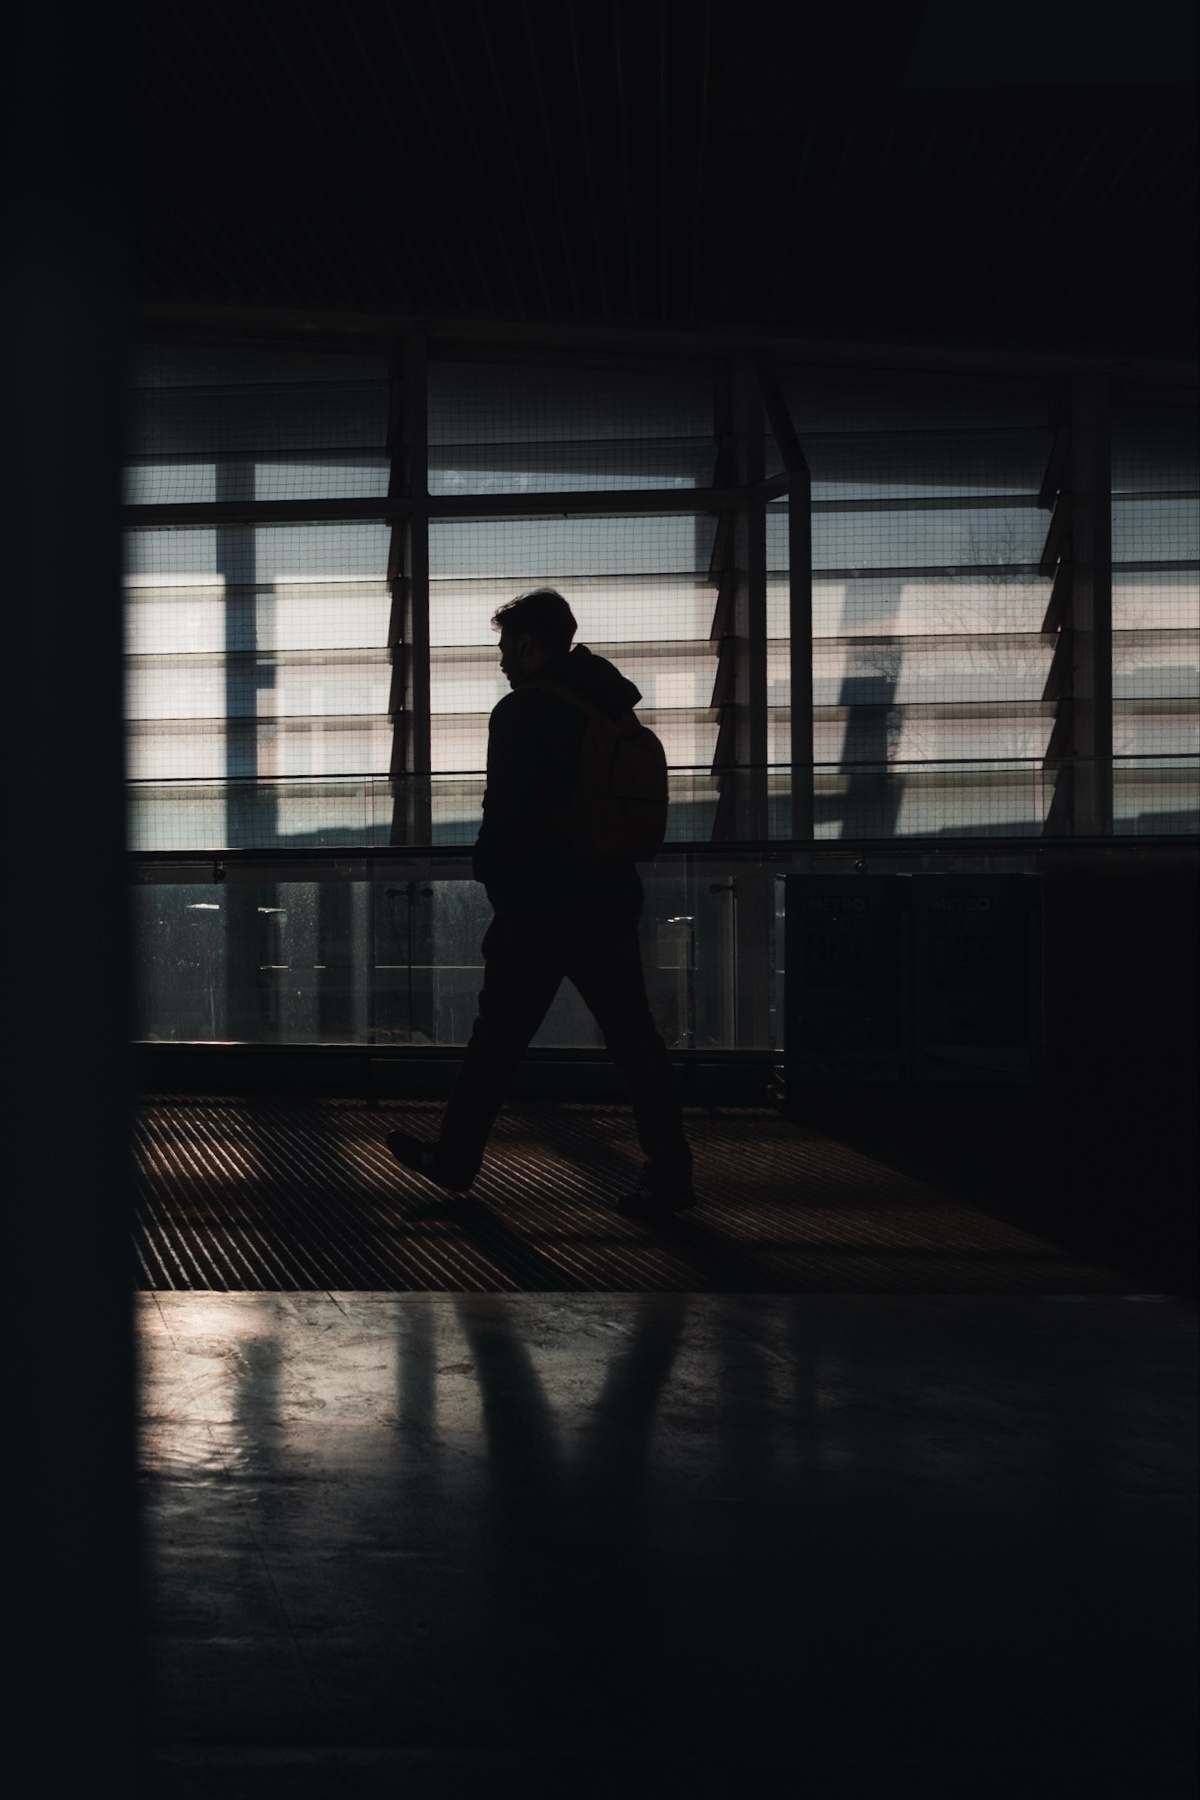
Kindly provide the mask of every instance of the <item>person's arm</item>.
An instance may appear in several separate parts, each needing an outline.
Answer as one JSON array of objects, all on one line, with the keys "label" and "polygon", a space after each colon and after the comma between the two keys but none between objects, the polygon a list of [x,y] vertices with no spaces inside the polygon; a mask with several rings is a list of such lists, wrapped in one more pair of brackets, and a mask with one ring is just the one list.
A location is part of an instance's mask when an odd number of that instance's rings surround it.
[{"label": "person's arm", "polygon": [[536,753],[536,699],[532,694],[519,699],[514,691],[494,707],[489,723],[486,789],[483,804],[483,815],[472,858],[474,876],[491,892],[509,870],[514,859],[531,846],[544,828],[544,807],[541,802],[545,776]]}]

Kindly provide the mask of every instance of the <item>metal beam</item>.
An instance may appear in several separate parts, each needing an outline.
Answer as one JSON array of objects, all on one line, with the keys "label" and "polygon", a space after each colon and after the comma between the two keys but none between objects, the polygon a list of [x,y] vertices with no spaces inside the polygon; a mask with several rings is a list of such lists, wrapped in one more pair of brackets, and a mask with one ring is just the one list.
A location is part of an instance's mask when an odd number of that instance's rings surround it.
[{"label": "metal beam", "polygon": [[734,639],[730,636],[724,636],[719,640],[718,663],[709,708],[719,712],[734,702],[736,688],[735,677],[736,661],[733,653]]},{"label": "metal beam", "polygon": [[[681,512],[715,512],[778,496],[775,483],[752,488],[626,489],[497,494],[425,496],[420,509],[427,519],[653,514]],[[413,515],[418,505],[409,494],[365,498],[148,504],[125,506],[123,518],[126,529],[276,523],[384,522]]]},{"label": "metal beam", "polygon": [[[390,604],[386,643],[392,668],[387,709],[394,728],[387,773],[394,780],[404,775],[407,765],[407,694],[408,662],[406,638],[408,605],[408,579],[406,571],[407,527],[405,518],[398,515],[392,521],[387,570]],[[387,445],[390,460],[388,490],[389,499],[403,494],[406,480],[404,434],[404,347],[398,346],[389,361],[389,398]]]},{"label": "metal beam", "polygon": [[391,842],[429,843],[431,836],[431,753],[428,487],[427,466],[427,354],[424,333],[412,333],[404,342],[402,368],[403,483],[408,516],[404,522],[403,595],[403,701],[403,776],[396,776],[397,751],[393,750],[394,801]]},{"label": "metal beam", "polygon": [[379,522],[407,516],[413,510],[405,496],[383,497],[376,499],[328,499],[253,501],[220,500],[209,503],[159,503],[127,506],[122,510],[125,529],[143,529],[191,527],[204,529],[215,525],[242,524],[356,522],[360,521]]},{"label": "metal beam", "polygon": [[1069,463],[1070,443],[1069,424],[1062,423],[1057,427],[1053,445],[1038,498],[1039,505],[1048,510],[1053,508],[1057,496],[1064,484]]},{"label": "metal beam", "polygon": [[[712,773],[718,777],[718,795],[712,829],[714,841],[737,837],[736,788],[737,741],[735,727],[736,680],[737,522],[736,506],[732,504],[719,513],[710,559],[709,578],[718,588],[709,638],[719,659],[711,703],[717,712],[717,731],[713,751]],[[732,371],[729,362],[720,361],[713,373],[713,428],[717,446],[715,477],[721,487],[733,492],[740,466],[736,450]]]},{"label": "metal beam", "polygon": [[[1176,833],[1124,837],[1083,835],[1061,840],[1015,836],[940,837],[930,836],[812,840],[775,839],[724,845],[704,840],[669,843],[660,852],[654,863],[674,866],[684,860],[717,870],[759,859],[778,869],[796,856],[808,862],[850,862],[866,854],[890,862],[919,862],[922,858],[956,866],[974,857],[1019,856],[1037,863],[1045,853],[1068,856],[1083,851],[1109,851],[1122,857],[1153,856],[1167,850],[1184,850],[1194,857],[1197,851],[1196,834]],[[300,879],[300,870],[312,870],[312,879],[371,879],[372,872],[416,865],[449,879],[470,865],[471,845],[425,845],[352,848],[344,846],[271,849],[127,851],[125,865],[131,880],[225,881],[232,871],[266,871],[262,879]]]},{"label": "metal beam", "polygon": [[739,764],[763,774],[750,782],[742,834],[749,836],[766,836],[768,739],[767,694],[767,592],[765,505],[759,496],[765,473],[764,419],[753,358],[738,358],[734,369],[734,394],[738,471],[746,496],[738,514],[736,563],[739,571],[739,588],[736,606],[736,634],[739,641]]},{"label": "metal beam", "polygon": [[1072,603],[1073,645],[1074,753],[1077,760],[1074,831],[1091,835],[1111,832],[1113,825],[1112,753],[1113,749],[1111,462],[1111,387],[1107,377],[1087,376],[1072,382],[1072,409],[1073,581]]},{"label": "metal beam", "polygon": [[[425,510],[430,518],[473,518],[650,514],[668,512],[720,512],[787,498],[796,475],[785,471],[756,484],[699,488],[557,490],[515,494],[462,494],[429,496]],[[202,528],[225,524],[384,522],[411,515],[414,503],[407,494],[390,492],[377,498],[340,498],[299,500],[187,502],[136,504],[125,506],[122,518],[127,529],[186,527]],[[812,500],[811,511],[825,513],[1006,509],[1038,506],[1039,498],[1029,493],[1000,496],[951,496],[932,499]],[[1191,489],[1159,497],[1192,498]]]},{"label": "metal beam", "polygon": [[808,475],[809,469],[787,405],[764,352],[760,351],[753,359],[756,383],[768,424],[778,446],[786,471],[791,474],[801,470]]},{"label": "metal beam", "polygon": [[385,349],[399,337],[417,329],[437,338],[436,354],[453,356],[486,346],[497,361],[505,351],[535,348],[606,359],[632,351],[682,361],[766,348],[776,366],[885,369],[1045,378],[1120,372],[1124,380],[1170,388],[1200,384],[1200,370],[1194,360],[1155,361],[1088,355],[1029,353],[922,345],[895,345],[750,332],[739,326],[686,330],[668,328],[632,329],[587,322],[566,325],[542,320],[523,323],[419,312],[199,305],[156,302],[138,308],[137,319],[143,337],[153,339],[172,334],[207,335],[217,340],[271,333],[275,342],[288,334],[310,347],[320,341],[340,348]]},{"label": "metal beam", "polygon": [[[764,417],[753,359],[738,356],[732,371],[737,472],[742,485],[756,495],[739,509],[735,536],[737,579],[735,604],[736,696],[734,708],[738,768],[735,779],[740,792],[735,810],[739,837],[766,839],[769,835],[769,756],[766,507],[759,495],[765,474]],[[774,894],[771,874],[749,869],[736,875],[731,884],[730,899],[739,976],[736,985],[736,1041],[739,1047],[767,1046],[769,1034],[769,943]]]},{"label": "metal beam", "polygon": [[1042,696],[1043,701],[1058,702],[1071,695],[1073,688],[1073,630],[1068,624],[1058,632],[1053,653]]},{"label": "metal beam", "polygon": [[807,467],[793,474],[788,516],[789,578],[789,746],[792,837],[811,838],[815,831],[814,772],[815,753],[814,740],[813,614],[811,490]]},{"label": "metal beam", "polygon": [[1073,567],[1069,558],[1064,557],[1059,563],[1053,579],[1050,596],[1041,629],[1044,635],[1059,631],[1071,618],[1071,590]]},{"label": "metal beam", "polygon": [[1048,831],[1095,835],[1113,830],[1113,764],[1110,384],[1105,376],[1085,376],[1070,384],[1070,421],[1060,425],[1042,489],[1043,498],[1053,493],[1054,510],[1039,571],[1055,576],[1042,631],[1058,634],[1043,697],[1056,703],[1056,717],[1045,759],[1055,770],[1054,794],[1046,823]]},{"label": "metal beam", "polygon": [[811,473],[788,408],[765,354],[759,353],[754,365],[758,389],[766,417],[785,464],[788,485],[789,609],[789,746],[792,836],[810,837],[815,829],[813,774],[814,758],[812,635],[812,506]]},{"label": "metal beam", "polygon": [[736,593],[736,572],[731,564],[721,568],[719,574],[714,575],[719,588],[710,631],[710,642],[719,646],[721,642],[733,629],[733,612]]},{"label": "metal beam", "polygon": [[1071,540],[1072,497],[1069,491],[1060,491],[1057,495],[1039,566],[1040,573],[1045,576],[1054,576]]}]

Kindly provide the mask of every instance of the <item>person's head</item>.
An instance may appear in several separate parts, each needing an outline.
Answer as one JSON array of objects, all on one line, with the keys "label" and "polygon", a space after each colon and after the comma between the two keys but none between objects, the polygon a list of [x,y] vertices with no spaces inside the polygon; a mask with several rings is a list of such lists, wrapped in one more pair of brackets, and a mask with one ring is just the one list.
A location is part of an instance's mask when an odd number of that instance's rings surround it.
[{"label": "person's head", "polygon": [[491,619],[492,627],[500,633],[501,670],[514,688],[546,663],[569,650],[577,628],[577,623],[565,599],[554,589],[537,589],[520,596],[498,609]]}]

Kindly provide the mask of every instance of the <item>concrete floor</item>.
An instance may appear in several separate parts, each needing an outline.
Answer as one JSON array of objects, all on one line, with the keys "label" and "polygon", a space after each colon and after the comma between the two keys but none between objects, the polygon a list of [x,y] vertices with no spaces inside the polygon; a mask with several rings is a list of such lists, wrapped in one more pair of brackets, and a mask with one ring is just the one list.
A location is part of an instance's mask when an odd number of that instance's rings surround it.
[{"label": "concrete floor", "polygon": [[[531,1102],[504,1108],[470,1198],[453,1201],[394,1162],[382,1139],[396,1125],[432,1141],[442,1108],[410,1100],[374,1110],[361,1101],[244,1097],[145,1101],[136,1125],[136,1282],[145,1291],[649,1292],[1091,1294],[1175,1290],[1180,1257],[1165,1280],[1147,1279],[1144,1260],[1096,1250],[1078,1231],[1058,1232],[1031,1179],[1046,1159],[1030,1145],[1028,1113],[1007,1096],[907,1107],[887,1131],[887,1108],[874,1095],[851,1124],[884,1130],[879,1155],[857,1148],[848,1134],[786,1119],[769,1107],[688,1108],[684,1116],[696,1159],[697,1211],[653,1224],[620,1216],[615,1205],[641,1173],[643,1159],[628,1106]],[[906,1172],[923,1139],[939,1151],[931,1172]],[[1083,1188],[1090,1213],[1097,1211],[1096,1186]]]},{"label": "concrete floor", "polygon": [[139,1295],[143,1427],[161,1792],[172,1800],[496,1794],[931,1796],[1190,1795],[1194,1790],[1195,1312],[1156,1296],[1054,1298],[748,1295],[237,1293]]}]

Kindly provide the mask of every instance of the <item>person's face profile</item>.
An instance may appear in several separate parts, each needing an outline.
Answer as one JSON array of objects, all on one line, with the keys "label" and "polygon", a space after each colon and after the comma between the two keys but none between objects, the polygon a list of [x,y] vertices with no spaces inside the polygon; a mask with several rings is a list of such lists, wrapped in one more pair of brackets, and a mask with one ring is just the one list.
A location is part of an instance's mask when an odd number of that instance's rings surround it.
[{"label": "person's face profile", "polygon": [[515,670],[513,657],[514,649],[513,641],[510,634],[502,632],[499,639],[500,661],[500,667],[502,672],[511,684],[514,679]]},{"label": "person's face profile", "polygon": [[501,671],[514,688],[528,671],[529,654],[533,646],[529,634],[523,633],[517,636],[502,631],[499,642]]}]

